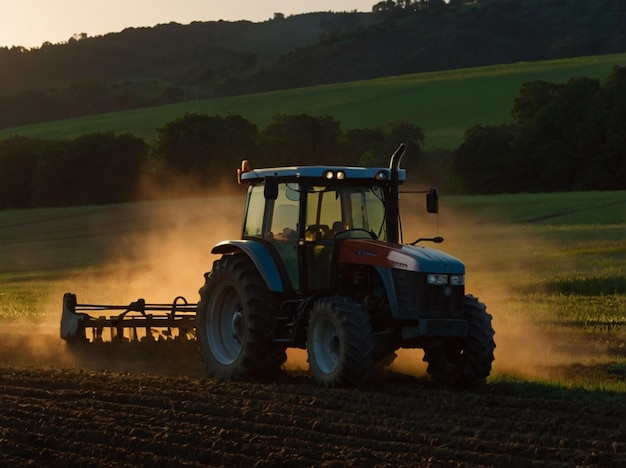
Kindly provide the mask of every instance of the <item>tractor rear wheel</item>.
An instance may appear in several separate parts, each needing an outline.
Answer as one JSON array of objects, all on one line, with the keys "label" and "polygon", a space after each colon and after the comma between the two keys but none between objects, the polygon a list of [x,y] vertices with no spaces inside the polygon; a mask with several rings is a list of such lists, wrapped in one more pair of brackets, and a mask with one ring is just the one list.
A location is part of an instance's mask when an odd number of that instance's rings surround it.
[{"label": "tractor rear wheel", "polygon": [[318,385],[325,387],[353,387],[362,384],[369,376],[373,366],[373,342],[369,317],[362,305],[347,297],[334,296],[319,299],[311,310],[307,334],[307,344],[309,367],[313,382]]},{"label": "tractor rear wheel", "polygon": [[209,375],[222,378],[246,378],[269,375],[278,372],[286,359],[285,347],[273,342],[275,303],[263,280],[249,258],[242,254],[224,256],[213,263],[213,270],[205,275],[206,279],[205,285],[201,289],[196,320],[197,324],[197,335],[201,356]]},{"label": "tractor rear wheel", "polygon": [[493,338],[495,333],[491,325],[492,316],[486,312],[486,306],[471,295],[466,295],[464,306],[464,316],[468,324],[468,332],[467,337],[461,340],[448,341],[443,345],[431,348],[425,348],[424,361],[428,363],[427,372],[435,381],[447,385],[453,385],[464,388],[471,388],[484,384],[491,371],[494,356],[493,352],[496,346]]}]

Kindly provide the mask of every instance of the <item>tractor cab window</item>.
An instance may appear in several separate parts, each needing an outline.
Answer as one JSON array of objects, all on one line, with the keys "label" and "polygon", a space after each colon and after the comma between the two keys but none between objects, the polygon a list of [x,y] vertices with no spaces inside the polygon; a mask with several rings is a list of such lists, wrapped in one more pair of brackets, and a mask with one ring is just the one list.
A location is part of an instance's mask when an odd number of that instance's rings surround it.
[{"label": "tractor cab window", "polygon": [[295,240],[297,236],[299,209],[299,194],[297,184],[278,184],[278,194],[276,199],[265,199],[264,185],[254,185],[249,188],[244,221],[243,233],[244,237],[260,237],[284,240]]},{"label": "tractor cab window", "polygon": [[289,241],[295,244],[297,237],[299,210],[299,184],[288,184],[282,183],[278,185],[278,196],[274,203],[269,231],[266,234],[277,240],[285,241]]},{"label": "tractor cab window", "polygon": [[289,183],[279,183],[277,196],[276,200],[266,199],[264,238],[269,241],[276,250],[283,262],[290,282],[295,290],[299,290],[300,286],[298,254],[297,255],[300,193],[299,184]]},{"label": "tractor cab window", "polygon": [[343,237],[385,238],[384,222],[385,215],[382,191],[379,187],[329,187],[312,187],[308,190],[307,203],[307,227],[304,240],[315,242],[323,240],[332,240],[339,234]]},{"label": "tractor cab window", "polygon": [[263,223],[265,207],[264,187],[260,185],[249,187],[245,216],[244,214],[243,237],[262,237],[263,233]]}]

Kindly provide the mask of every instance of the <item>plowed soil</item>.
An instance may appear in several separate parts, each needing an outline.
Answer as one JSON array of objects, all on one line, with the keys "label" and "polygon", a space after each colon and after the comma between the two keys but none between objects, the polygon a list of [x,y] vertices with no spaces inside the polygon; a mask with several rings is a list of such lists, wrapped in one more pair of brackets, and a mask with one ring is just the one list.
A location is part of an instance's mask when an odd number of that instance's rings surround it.
[{"label": "plowed soil", "polygon": [[439,387],[426,378],[387,372],[362,389],[351,390],[314,388],[303,371],[288,371],[276,381],[256,382],[226,381],[206,378],[193,348],[180,353],[165,348],[144,353],[134,350],[99,350],[99,359],[93,348],[65,350],[65,343],[51,335],[21,335],[14,333],[0,335],[0,466],[356,466],[626,466],[626,403],[617,397],[594,395],[530,384],[523,388],[509,383],[491,383],[477,390],[465,391]]}]

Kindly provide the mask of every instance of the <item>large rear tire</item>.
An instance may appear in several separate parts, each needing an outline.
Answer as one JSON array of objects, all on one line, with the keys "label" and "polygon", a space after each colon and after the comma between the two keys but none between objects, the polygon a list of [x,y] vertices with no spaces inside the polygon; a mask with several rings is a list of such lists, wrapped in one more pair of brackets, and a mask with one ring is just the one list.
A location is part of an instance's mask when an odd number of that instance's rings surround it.
[{"label": "large rear tire", "polygon": [[484,384],[491,371],[492,363],[494,359],[494,350],[496,346],[493,338],[495,333],[491,324],[492,316],[486,312],[486,306],[471,295],[466,295],[464,303],[464,316],[468,324],[468,333],[466,338],[461,340],[451,340],[440,346],[431,348],[426,348],[423,360],[428,363],[427,372],[435,381],[447,385],[452,385],[464,388],[472,388]]},{"label": "large rear tire", "polygon": [[369,317],[362,305],[347,297],[334,296],[319,299],[311,310],[307,334],[307,344],[309,368],[313,382],[317,385],[325,387],[355,387],[365,382],[369,376],[373,366],[373,342]]},{"label": "large rear tire", "polygon": [[196,320],[197,324],[197,336],[201,355],[209,376],[234,379],[273,375],[277,373],[286,359],[285,347],[273,342],[274,319],[277,306],[260,275],[249,258],[242,254],[225,255],[214,263],[212,271],[205,275],[206,279],[205,285],[201,289]]}]

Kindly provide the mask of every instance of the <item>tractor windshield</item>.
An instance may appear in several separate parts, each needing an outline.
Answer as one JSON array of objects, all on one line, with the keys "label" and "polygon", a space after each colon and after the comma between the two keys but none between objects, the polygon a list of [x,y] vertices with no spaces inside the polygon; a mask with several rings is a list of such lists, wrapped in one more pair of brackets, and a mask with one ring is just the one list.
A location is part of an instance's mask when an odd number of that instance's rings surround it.
[{"label": "tractor windshield", "polygon": [[337,236],[346,237],[359,237],[385,239],[385,214],[382,189],[377,186],[369,187],[353,186],[349,187],[341,186],[317,187],[308,187],[307,194],[307,202],[306,217],[307,231],[304,240],[313,241],[324,239],[332,239]]}]

